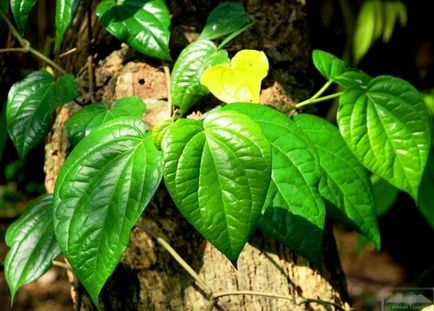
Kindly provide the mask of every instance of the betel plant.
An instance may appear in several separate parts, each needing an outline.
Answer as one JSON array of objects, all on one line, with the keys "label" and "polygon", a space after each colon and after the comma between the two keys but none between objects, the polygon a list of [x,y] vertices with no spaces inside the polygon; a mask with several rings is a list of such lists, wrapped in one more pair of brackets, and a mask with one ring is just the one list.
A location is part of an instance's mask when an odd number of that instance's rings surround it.
[{"label": "betel plant", "polygon": [[[231,59],[223,48],[230,40],[253,24],[243,7],[234,2],[224,2],[212,11],[200,36],[182,51],[173,66],[170,91],[174,110],[173,117],[162,121],[150,131],[142,120],[147,105],[137,97],[122,98],[111,104],[91,103],[72,116],[65,127],[73,147],[58,176],[53,194],[47,194],[34,201],[7,231],[6,242],[11,248],[5,260],[6,278],[13,297],[21,286],[39,277],[50,267],[54,258],[62,253],[97,306],[100,291],[116,266],[128,242],[130,232],[163,180],[176,206],[190,223],[234,264],[253,231],[257,229],[283,243],[315,264],[321,262],[322,238],[326,216],[346,224],[365,235],[379,250],[380,239],[370,173],[375,174],[420,201],[421,182],[430,149],[431,123],[426,107],[418,91],[405,81],[391,76],[372,77],[348,66],[341,60],[328,53],[318,50],[313,52],[313,63],[328,82],[310,98],[286,109],[284,113],[258,103],[261,81],[268,73],[268,59],[262,51],[242,50]],[[12,12],[18,27],[17,31],[7,17],[7,2],[1,1],[1,16],[24,49],[41,58],[63,75],[57,76],[45,71],[34,72],[10,88],[7,104],[7,130],[22,159],[47,133],[54,108],[73,100],[78,93],[73,76],[66,74],[60,66],[33,49],[21,35],[29,11],[34,1],[11,1]],[[117,2],[106,0],[98,5],[96,12],[102,25],[111,33],[145,55],[169,61],[170,18],[168,9],[162,0]],[[300,113],[304,106],[338,97],[338,128],[317,116]],[[76,1],[57,1],[55,50],[60,48],[60,40],[73,15]],[[224,103],[195,119],[184,117],[209,91]],[[342,92],[322,96],[331,83],[341,85]],[[219,47],[211,40],[223,38]]]}]

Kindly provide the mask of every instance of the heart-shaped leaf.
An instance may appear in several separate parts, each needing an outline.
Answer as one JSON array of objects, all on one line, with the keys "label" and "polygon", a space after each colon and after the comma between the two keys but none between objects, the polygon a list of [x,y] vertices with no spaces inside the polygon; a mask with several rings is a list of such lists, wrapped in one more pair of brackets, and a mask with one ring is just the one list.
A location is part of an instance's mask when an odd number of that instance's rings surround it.
[{"label": "heart-shaped leaf", "polygon": [[37,0],[11,0],[10,2],[12,14],[13,14],[17,27],[18,32],[23,35],[27,20],[30,13]]},{"label": "heart-shaped leaf", "polygon": [[167,188],[177,207],[188,221],[212,244],[234,263],[237,259],[255,226],[265,200],[271,173],[271,156],[269,144],[259,128],[251,119],[244,115],[233,111],[214,111],[207,114],[203,122],[189,119],[180,119],[168,128],[161,145],[164,159],[164,177]]},{"label": "heart-shaped leaf", "polygon": [[266,77],[269,67],[268,60],[264,52],[253,50],[241,50],[233,57],[230,64],[220,64],[207,68],[202,75],[200,82],[209,89],[210,92],[220,100],[227,103],[238,102],[258,102],[261,86],[262,79]]},{"label": "heart-shaped leaf", "polygon": [[52,195],[44,195],[31,203],[26,209],[19,219],[10,225],[6,233],[6,243],[10,249],[5,259],[5,277],[11,292],[12,302],[18,289],[22,286],[35,280],[44,274],[51,266],[54,259],[60,254],[60,250],[54,234],[52,211]]},{"label": "heart-shaped leaf", "polygon": [[98,305],[98,296],[104,284],[115,268],[128,242],[130,231],[154,194],[161,180],[161,155],[153,144],[149,134],[145,132],[145,125],[142,121],[125,118],[119,118],[104,124],[80,141],[66,160],[57,179],[53,200],[55,233],[63,253],[94,302]]},{"label": "heart-shaped leaf", "polygon": [[226,51],[222,50],[218,50],[213,42],[206,40],[198,40],[188,45],[180,54],[174,65],[171,76],[171,89],[172,101],[175,106],[179,107],[179,112],[181,115],[188,111],[191,107],[197,103],[203,96],[208,94],[207,88],[201,85],[199,81],[205,69],[216,64],[229,63],[230,61]]},{"label": "heart-shaped leaf", "polygon": [[258,228],[266,234],[283,243],[315,264],[319,264],[322,257],[322,239],[325,219],[325,207],[317,188],[321,174],[318,157],[315,149],[309,139],[295,123],[279,112],[265,106],[255,104],[236,103],[226,106],[224,110],[234,110],[245,114],[258,124],[271,145],[272,157],[272,174],[263,215],[258,222]]},{"label": "heart-shaped leaf", "polygon": [[314,65],[323,76],[327,79],[335,82],[344,87],[359,87],[366,88],[367,85],[372,78],[368,75],[360,70],[354,69],[350,67],[342,60],[338,58],[332,54],[321,50],[314,50],[312,56]]},{"label": "heart-shaped leaf", "polygon": [[226,35],[234,32],[240,29],[249,23],[250,19],[249,15],[241,4],[233,1],[229,1],[220,3],[217,7],[212,10],[207,19],[207,23],[201,33],[199,39],[203,39],[212,40]]},{"label": "heart-shaped leaf", "polygon": [[170,34],[170,14],[164,0],[104,0],[98,6],[96,12],[100,22],[107,31],[120,40],[126,42],[132,47],[145,55],[165,60],[171,60],[168,47]]},{"label": "heart-shaped leaf", "polygon": [[46,72],[38,71],[32,73],[23,80],[14,84],[10,90],[8,95],[7,108],[7,125],[9,134],[21,158],[24,158],[27,153],[42,140],[49,130],[51,119],[51,114],[55,108],[71,100],[76,96],[77,88],[73,75],[64,75],[56,79]]},{"label": "heart-shaped leaf", "polygon": [[65,32],[71,21],[73,15],[78,5],[79,0],[56,0],[55,26],[56,30],[55,39],[55,50],[58,51],[63,38]]},{"label": "heart-shaped leaf", "polygon": [[131,96],[115,101],[110,108],[103,103],[94,103],[86,106],[72,116],[66,123],[65,127],[68,137],[68,138],[72,145],[76,145],[80,140],[91,133],[95,129],[102,124],[108,121],[121,117],[128,117],[126,116],[141,118],[147,108],[145,104],[138,96]]},{"label": "heart-shaped leaf", "polygon": [[427,159],[430,146],[430,121],[427,109],[419,92],[406,81],[390,76],[380,76],[371,80],[366,90],[352,88],[346,89],[340,97],[340,104],[337,117],[341,133],[351,150],[365,167],[398,188],[409,193],[416,199],[419,186]]},{"label": "heart-shaped leaf", "polygon": [[380,249],[380,237],[377,222],[377,216],[372,186],[367,171],[360,163],[347,146],[339,132],[338,129],[325,120],[311,115],[304,114],[298,115],[293,119],[297,124],[308,136],[314,144],[319,156],[320,164],[323,171],[319,186],[319,192],[323,198],[332,203],[327,210],[327,215],[333,219],[349,225],[363,234],[373,242],[377,249]]}]

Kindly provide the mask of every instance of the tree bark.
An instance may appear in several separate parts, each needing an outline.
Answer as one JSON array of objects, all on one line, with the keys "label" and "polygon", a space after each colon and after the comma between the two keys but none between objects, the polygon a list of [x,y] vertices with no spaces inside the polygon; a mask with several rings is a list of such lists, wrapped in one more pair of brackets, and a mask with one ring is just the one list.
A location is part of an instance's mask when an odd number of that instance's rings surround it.
[{"label": "tree bark", "polygon": [[[102,291],[100,298],[102,310],[264,310],[349,310],[344,276],[341,269],[330,225],[325,229],[323,265],[317,268],[281,244],[256,232],[241,254],[236,268],[217,250],[200,236],[177,211],[163,186],[161,186],[155,197],[142,216],[141,223],[147,230],[136,227],[132,232],[130,242],[120,263]],[[246,48],[264,50],[269,58],[271,66],[270,74],[263,84],[265,88],[261,95],[261,101],[282,110],[299,100],[307,98],[311,82],[308,74],[310,59],[309,41],[304,0],[245,0],[241,2],[257,22],[256,26],[239,37],[228,47],[231,52]],[[125,52],[119,51],[101,65],[96,81],[100,80],[101,96],[108,101],[127,95],[139,95],[147,101],[153,99],[160,103],[168,98],[162,67],[136,62],[125,65]],[[195,38],[204,24],[208,13],[219,1],[181,0],[171,2],[174,53]],[[69,112],[65,107],[58,116],[46,148],[47,191],[52,189],[54,179],[66,153],[65,137],[62,125]],[[155,239],[155,234],[167,241],[196,272],[218,298],[210,299],[193,279]],[[84,293],[81,302],[81,310],[96,310]],[[145,83],[137,83],[143,76]],[[259,295],[251,292],[259,292],[265,295]],[[72,298],[78,298],[75,292]],[[152,84],[156,79],[160,82]]]}]

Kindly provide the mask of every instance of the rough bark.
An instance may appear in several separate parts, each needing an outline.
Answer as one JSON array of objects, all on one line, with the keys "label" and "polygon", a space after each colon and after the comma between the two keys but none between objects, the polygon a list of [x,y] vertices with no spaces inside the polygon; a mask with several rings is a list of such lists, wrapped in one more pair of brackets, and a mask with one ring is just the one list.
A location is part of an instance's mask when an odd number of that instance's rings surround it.
[{"label": "rough bark", "polygon": [[[101,306],[103,310],[292,310],[326,310],[349,309],[345,288],[345,280],[341,270],[331,230],[326,229],[323,265],[317,269],[284,246],[256,232],[244,249],[238,261],[237,269],[218,251],[203,239],[182,217],[176,209],[162,185],[141,220],[148,229],[165,239],[193,268],[214,292],[254,291],[283,296],[287,298],[268,297],[248,294],[244,295],[223,295],[213,303],[165,249],[156,243],[155,239],[139,228],[132,230],[130,242],[119,265],[101,293]],[[246,48],[265,50],[271,64],[271,71],[264,84],[265,88],[261,96],[262,101],[281,110],[299,100],[308,97],[310,82],[307,74],[310,54],[308,32],[306,21],[305,2],[301,0],[246,0],[241,1],[257,21],[257,26],[243,34],[230,45],[229,49],[234,51]],[[167,105],[167,88],[162,67],[145,61],[126,62],[127,50],[120,50],[101,63],[97,73],[96,85],[100,88],[99,96],[110,102],[120,96],[139,95],[150,103],[154,100],[155,107],[164,107],[153,111],[154,115],[150,119],[170,113],[170,109]],[[195,38],[203,25],[208,12],[219,1],[181,0],[171,2],[174,29],[173,52]],[[57,171],[63,160],[67,148],[62,127],[67,111],[61,110],[46,148],[47,187],[52,188]],[[82,310],[96,310],[85,293],[80,305]]]}]

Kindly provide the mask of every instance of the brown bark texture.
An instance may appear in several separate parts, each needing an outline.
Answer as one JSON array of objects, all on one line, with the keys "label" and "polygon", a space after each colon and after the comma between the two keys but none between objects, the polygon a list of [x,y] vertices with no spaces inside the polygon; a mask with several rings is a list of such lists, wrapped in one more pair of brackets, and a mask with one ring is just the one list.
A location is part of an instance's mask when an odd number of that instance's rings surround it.
[{"label": "brown bark texture", "polygon": [[[118,266],[100,294],[101,310],[226,310],[349,310],[344,276],[341,270],[332,232],[327,229],[325,235],[323,265],[317,268],[281,244],[258,233],[253,236],[242,252],[236,268],[217,250],[200,236],[177,211],[162,185],[140,220],[142,224],[155,234],[165,239],[200,276],[218,298],[210,299],[178,262],[145,231],[136,227],[132,230],[130,242]],[[256,26],[241,35],[228,46],[228,50],[234,52],[241,49],[253,49],[264,50],[269,58],[271,67],[269,75],[263,83],[262,102],[282,110],[299,100],[307,98],[311,82],[308,77],[310,52],[304,0],[245,0],[241,2],[257,22]],[[148,111],[145,119],[151,128],[155,120],[170,116],[171,110],[168,104],[167,77],[161,63],[141,57],[124,46],[101,61],[96,68],[95,89],[98,98],[109,103],[123,96],[138,95],[148,103]],[[189,42],[195,39],[205,22],[208,13],[219,1],[179,0],[169,2],[172,14],[172,53],[176,54]],[[69,103],[60,110],[46,145],[46,162],[45,166],[47,191],[52,192],[57,173],[67,153],[68,146],[63,127],[64,122],[76,107]],[[79,295],[73,290],[74,302],[79,298],[81,310],[96,310],[85,293]],[[87,71],[71,66],[71,70],[86,77]],[[79,56],[71,56],[74,64],[79,64]],[[106,42],[99,37],[102,32],[97,30],[99,43]],[[256,295],[244,291],[259,292],[265,295]],[[84,64],[89,59],[84,52]],[[91,84],[83,82],[83,87]],[[87,44],[76,44],[82,47]]]}]

